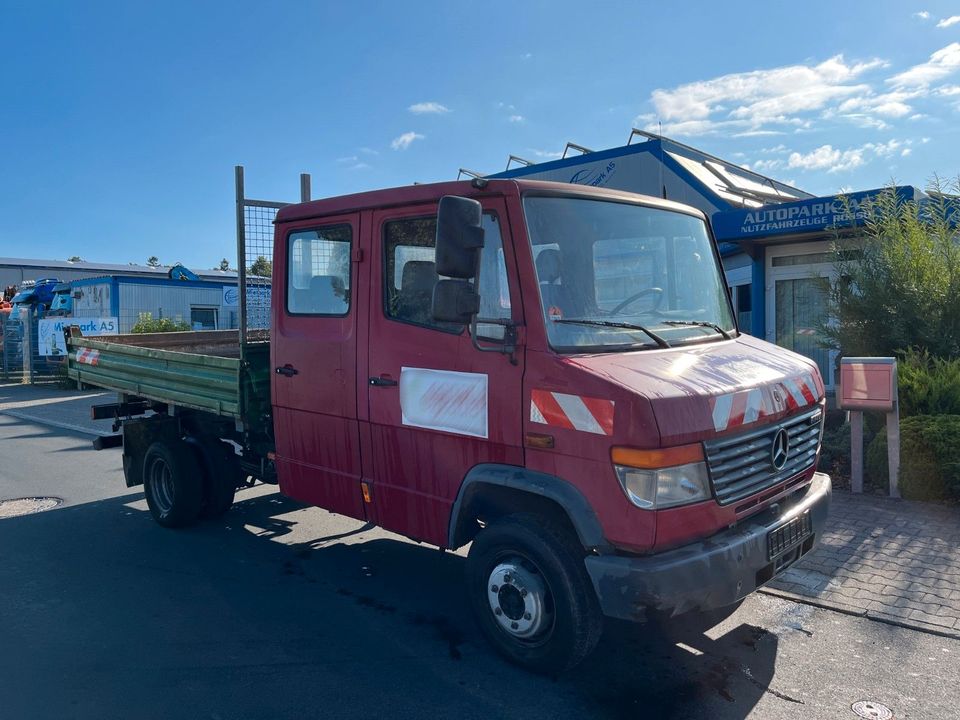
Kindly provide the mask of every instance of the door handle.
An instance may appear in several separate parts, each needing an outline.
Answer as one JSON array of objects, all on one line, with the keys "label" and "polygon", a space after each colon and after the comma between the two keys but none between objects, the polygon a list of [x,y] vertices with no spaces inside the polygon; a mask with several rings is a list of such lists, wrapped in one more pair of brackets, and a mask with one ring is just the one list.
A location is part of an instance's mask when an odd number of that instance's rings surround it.
[{"label": "door handle", "polygon": [[275,370],[276,374],[283,375],[287,377],[291,377],[298,374],[298,370],[291,365],[288,364],[281,367],[277,367]]},{"label": "door handle", "polygon": [[389,387],[398,385],[399,382],[387,376],[375,376],[368,379],[370,385],[380,387]]}]

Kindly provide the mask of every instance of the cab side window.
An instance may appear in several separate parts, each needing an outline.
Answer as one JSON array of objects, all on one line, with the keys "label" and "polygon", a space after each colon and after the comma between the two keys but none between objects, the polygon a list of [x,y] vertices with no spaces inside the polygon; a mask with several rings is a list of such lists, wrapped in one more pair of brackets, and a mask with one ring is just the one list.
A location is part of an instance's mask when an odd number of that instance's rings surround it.
[{"label": "cab side window", "polygon": [[482,322],[486,320],[510,321],[511,317],[511,306],[506,265],[501,232],[497,216],[491,213],[484,213],[482,217],[482,226],[484,230],[484,247],[481,252],[480,265],[480,290],[481,302],[478,316],[477,333],[479,337],[495,340],[503,340],[505,329],[503,325]]},{"label": "cab side window", "polygon": [[[389,317],[399,321],[455,333],[462,333],[463,325],[434,321],[431,309],[433,289],[439,279],[435,264],[436,216],[425,218],[415,218],[387,222],[384,226],[385,313]],[[487,338],[499,339],[503,337],[503,326],[482,322],[488,320],[509,319],[511,310],[504,254],[498,220],[492,213],[484,213],[485,246],[481,254],[480,286],[481,308],[478,317],[478,334]]]},{"label": "cab side window", "polygon": [[350,306],[350,281],[352,228],[348,225],[338,225],[319,229],[293,232],[288,238],[287,249],[287,309],[290,314],[343,316],[348,313]]},{"label": "cab side window", "polygon": [[384,224],[384,291],[385,312],[388,317],[398,321],[454,333],[462,332],[463,327],[456,324],[433,321],[431,309],[433,290],[439,278],[436,271],[435,256],[436,216],[425,218],[415,218],[390,221]]}]

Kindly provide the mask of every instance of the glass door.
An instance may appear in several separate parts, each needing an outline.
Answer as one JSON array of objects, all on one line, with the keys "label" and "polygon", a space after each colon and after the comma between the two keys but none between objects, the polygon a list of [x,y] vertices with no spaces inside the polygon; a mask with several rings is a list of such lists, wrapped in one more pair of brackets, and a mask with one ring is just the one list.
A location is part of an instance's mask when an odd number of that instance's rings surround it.
[{"label": "glass door", "polygon": [[767,340],[810,358],[817,363],[826,388],[832,390],[834,383],[834,362],[836,351],[826,347],[820,328],[828,321],[828,304],[829,282],[833,274],[829,243],[812,243],[767,249]]}]

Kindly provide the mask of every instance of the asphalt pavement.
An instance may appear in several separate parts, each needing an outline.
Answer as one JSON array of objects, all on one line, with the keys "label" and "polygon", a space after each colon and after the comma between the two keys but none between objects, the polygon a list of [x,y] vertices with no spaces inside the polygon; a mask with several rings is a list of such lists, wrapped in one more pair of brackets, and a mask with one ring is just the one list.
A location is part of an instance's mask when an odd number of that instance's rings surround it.
[{"label": "asphalt pavement", "polygon": [[0,414],[0,499],[52,496],[64,501],[46,512],[0,519],[0,720],[63,718],[506,718],[856,718],[850,706],[863,699],[888,705],[896,718],[957,718],[960,705],[960,641],[768,596],[754,595],[729,619],[706,634],[667,636],[644,627],[610,623],[599,649],[580,668],[555,678],[534,677],[505,663],[489,649],[473,625],[462,589],[463,559],[283,498],[270,486],[240,492],[238,505],[221,521],[181,531],[164,530],[151,521],[141,494],[123,487],[119,450],[93,451],[89,436]]}]

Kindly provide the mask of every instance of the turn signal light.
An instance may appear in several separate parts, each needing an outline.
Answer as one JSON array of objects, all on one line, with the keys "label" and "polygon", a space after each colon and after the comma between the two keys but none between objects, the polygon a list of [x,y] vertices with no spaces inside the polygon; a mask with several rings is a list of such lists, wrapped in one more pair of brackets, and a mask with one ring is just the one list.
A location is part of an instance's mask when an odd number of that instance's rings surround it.
[{"label": "turn signal light", "polygon": [[701,462],[705,459],[701,443],[694,444],[647,450],[622,447],[614,447],[611,452],[612,460],[615,465],[646,469],[654,469],[677,466],[692,463]]}]

